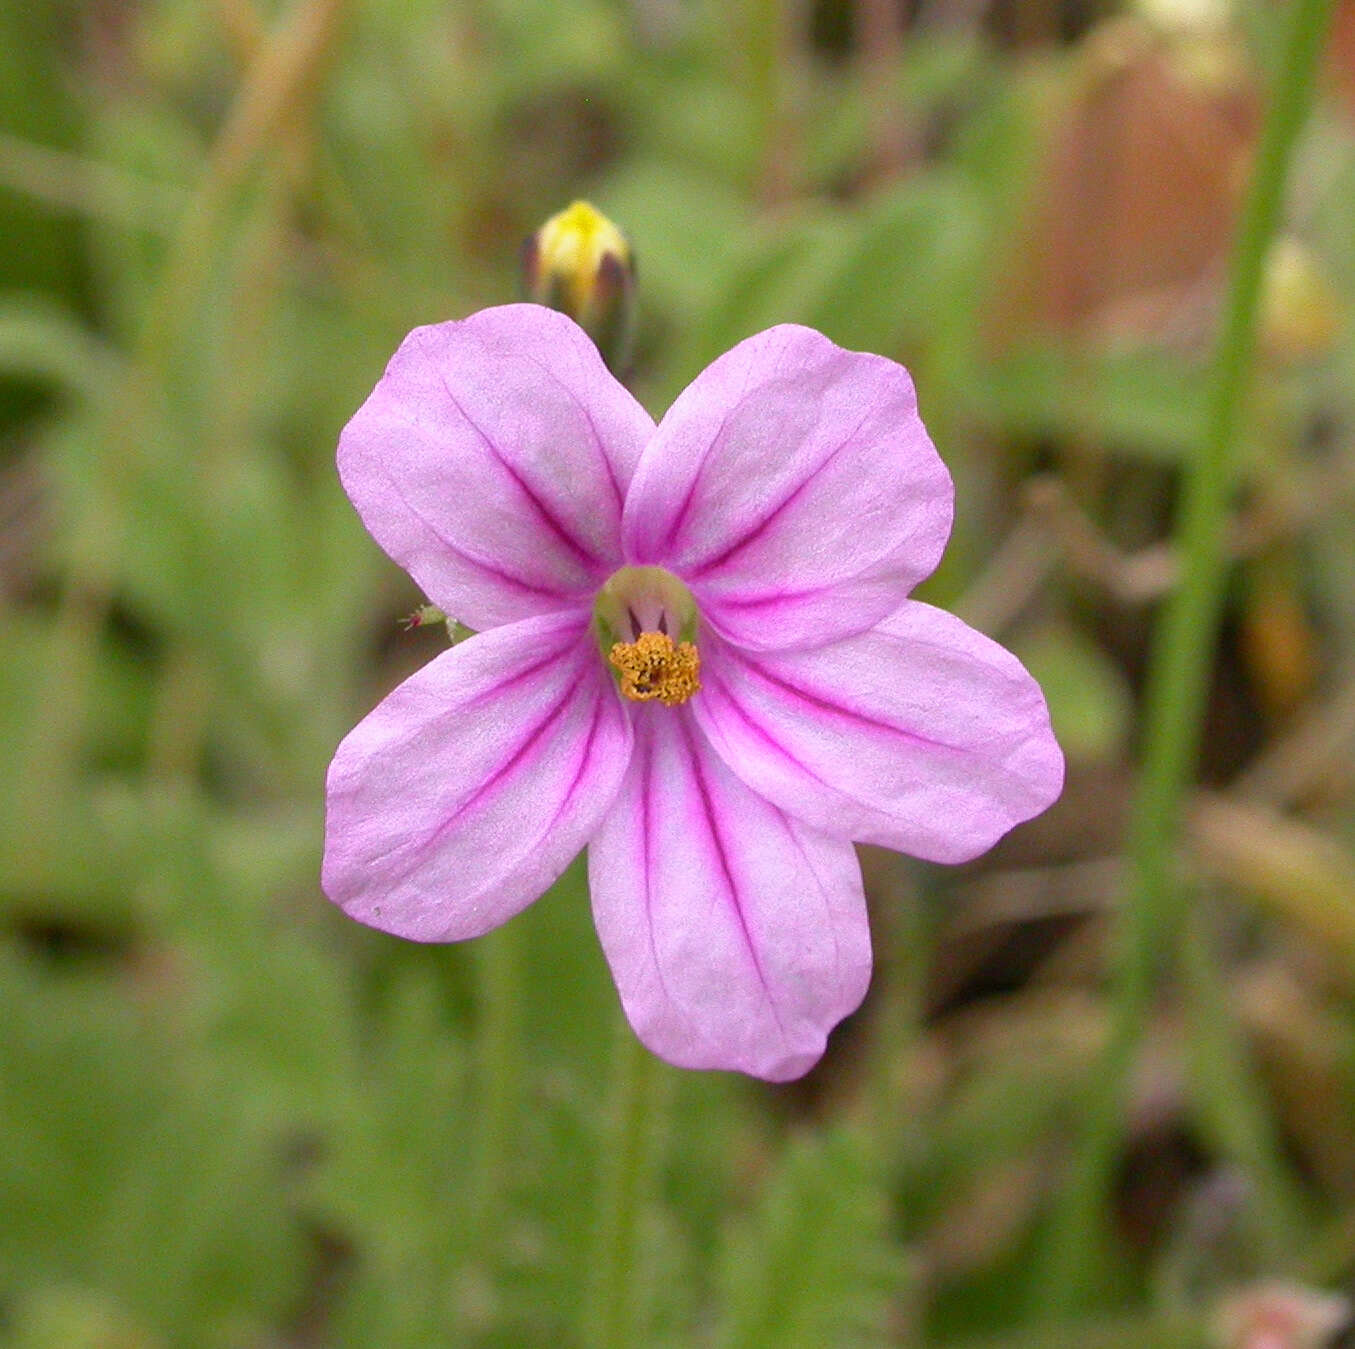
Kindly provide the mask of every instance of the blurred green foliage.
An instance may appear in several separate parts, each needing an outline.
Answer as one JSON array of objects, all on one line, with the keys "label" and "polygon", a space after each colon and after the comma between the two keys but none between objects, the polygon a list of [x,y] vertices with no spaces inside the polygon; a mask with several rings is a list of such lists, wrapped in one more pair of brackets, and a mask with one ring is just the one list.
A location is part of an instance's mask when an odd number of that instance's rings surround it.
[{"label": "blurred green foliage", "polygon": [[[1157,326],[1064,324],[1007,309],[1036,260],[1050,146],[1088,76],[1090,6],[1070,37],[1050,3],[998,5],[990,23],[922,22],[868,42],[868,5],[664,0],[289,0],[148,0],[138,5],[0,5],[0,1058],[0,1344],[37,1349],[578,1344],[593,1272],[599,1186],[606,1170],[615,997],[591,928],[582,868],[481,948],[416,948],[349,924],[318,892],[324,770],[337,739],[385,690],[439,649],[436,631],[399,635],[393,621],[423,599],[364,535],[331,469],[336,436],[408,328],[512,298],[518,242],[550,213],[586,194],[625,227],[640,256],[639,396],[656,412],[710,359],[759,327],[791,320],[907,362],[959,493],[957,539],[928,595],[1007,635],[1043,678],[1071,759],[1086,771],[1071,812],[959,877],[871,858],[878,990],[808,1084],[782,1089],[659,1068],[664,1114],[640,1220],[639,1343],[661,1345],[1191,1345],[1220,1286],[1274,1272],[1330,1284],[1355,1277],[1352,978],[1316,941],[1300,896],[1267,879],[1259,905],[1240,864],[1203,871],[1188,979],[1157,1029],[1123,1166],[1125,1217],[1100,1267],[1102,1299],[1076,1330],[1045,1330],[1030,1299],[1048,1199],[1103,1024],[1099,950],[1132,747],[1144,612],[1163,569],[1115,569],[1133,550],[1160,545],[1174,467],[1197,443],[1200,351]],[[1229,626],[1317,663],[1290,716],[1349,680],[1355,647],[1355,563],[1347,519],[1355,350],[1345,323],[1302,363],[1268,363],[1249,423],[1249,496],[1282,520],[1240,563],[1297,585],[1296,630],[1238,600]],[[1320,256],[1339,310],[1355,291],[1355,145],[1348,116],[1326,105],[1311,136],[1292,221]],[[1272,667],[1233,646],[1214,711],[1216,786],[1285,729],[1244,686]],[[1354,843],[1340,767],[1286,797],[1247,797],[1258,808],[1295,809],[1339,860]],[[1214,1215],[1230,1242],[1172,1240],[1195,1186],[1241,1176],[1244,1199]],[[1021,484],[1036,470],[1058,474],[1067,498],[1055,523],[1030,508]],[[1237,35],[1244,84],[1269,59],[1264,22]],[[1079,528],[1095,530],[1101,554],[1065,544]],[[1322,920],[1346,932],[1355,920],[1334,901]]]}]

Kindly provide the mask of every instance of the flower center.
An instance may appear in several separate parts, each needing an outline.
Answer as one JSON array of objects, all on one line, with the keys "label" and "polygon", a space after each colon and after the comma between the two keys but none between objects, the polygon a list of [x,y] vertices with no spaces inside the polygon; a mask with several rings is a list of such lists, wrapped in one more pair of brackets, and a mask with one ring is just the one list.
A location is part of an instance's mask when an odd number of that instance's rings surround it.
[{"label": "flower center", "polygon": [[609,663],[619,672],[621,693],[627,698],[639,702],[657,700],[670,707],[684,704],[700,689],[698,652],[694,643],[686,640],[676,644],[666,632],[645,631],[632,643],[614,642],[608,654]]},{"label": "flower center", "polygon": [[621,695],[636,702],[658,701],[669,707],[681,706],[700,690],[700,657],[695,641],[698,614],[692,594],[676,576],[662,568],[649,566],[620,568],[599,591],[593,611],[598,644],[617,676]]}]

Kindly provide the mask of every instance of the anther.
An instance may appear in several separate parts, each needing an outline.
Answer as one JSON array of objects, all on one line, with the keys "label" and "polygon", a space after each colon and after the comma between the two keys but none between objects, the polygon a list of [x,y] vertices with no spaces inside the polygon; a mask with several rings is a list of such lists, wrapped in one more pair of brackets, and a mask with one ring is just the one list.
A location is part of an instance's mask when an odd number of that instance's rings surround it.
[{"label": "anther", "polygon": [[700,689],[699,670],[699,654],[694,643],[685,641],[675,644],[667,633],[647,631],[641,633],[634,643],[614,643],[608,654],[609,663],[619,672],[621,693],[626,697],[640,702],[657,700],[670,707],[684,704]]}]

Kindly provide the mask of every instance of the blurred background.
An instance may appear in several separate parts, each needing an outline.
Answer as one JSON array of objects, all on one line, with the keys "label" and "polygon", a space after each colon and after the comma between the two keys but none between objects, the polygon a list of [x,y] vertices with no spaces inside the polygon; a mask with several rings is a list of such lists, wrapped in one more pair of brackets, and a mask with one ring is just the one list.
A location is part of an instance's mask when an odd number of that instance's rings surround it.
[{"label": "blurred background", "polygon": [[300,0],[0,0],[0,1344],[20,1349],[317,1349],[321,1346],[592,1346],[608,1171],[619,1142],[610,1086],[623,1031],[578,868],[510,927],[472,946],[418,948],[349,923],[318,890],[325,765],[343,732],[447,637],[397,625],[423,598],[363,533],[332,468],[335,439],[407,329],[515,298],[522,239],[581,195],[625,228],[639,258],[634,390],[653,413],[732,342],[775,322],[797,321],[911,367],[927,423],[958,484],[956,537],[924,594],[1013,647],[1043,682],[1070,766],[1064,800],[974,865],[948,870],[865,850],[877,963],[873,991],[809,1078],[785,1087],[655,1067],[621,1344],[726,1346],[1323,1346],[1342,1342],[1355,1276],[1355,436],[1355,3],[1339,5],[1266,272],[1230,528],[1227,600],[1180,850],[1187,906],[1164,951],[1108,1130],[1087,1132],[1088,1102],[1103,1099],[1124,931],[1124,828],[1144,732],[1143,683],[1153,622],[1179,575],[1171,521],[1184,467],[1196,451],[1229,251],[1288,6],[1252,0]]}]

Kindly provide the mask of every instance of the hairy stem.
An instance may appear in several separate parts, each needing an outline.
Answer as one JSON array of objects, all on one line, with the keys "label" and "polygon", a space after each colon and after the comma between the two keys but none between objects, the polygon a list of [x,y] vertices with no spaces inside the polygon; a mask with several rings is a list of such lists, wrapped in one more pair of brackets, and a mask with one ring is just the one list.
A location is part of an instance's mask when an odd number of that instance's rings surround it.
[{"label": "hairy stem", "polygon": [[646,1274],[640,1248],[640,1227],[657,1160],[657,1093],[659,1074],[658,1063],[640,1043],[622,1017],[614,1057],[614,1076],[607,1129],[603,1142],[598,1221],[582,1343],[601,1349],[627,1349],[647,1342],[643,1320]]},{"label": "hairy stem", "polygon": [[472,1200],[471,1226],[479,1255],[491,1266],[497,1258],[510,1171],[515,1162],[522,1090],[520,1065],[524,1060],[519,932],[511,922],[474,942],[477,1015],[475,1050],[477,1109],[475,1149],[475,1184]]}]

